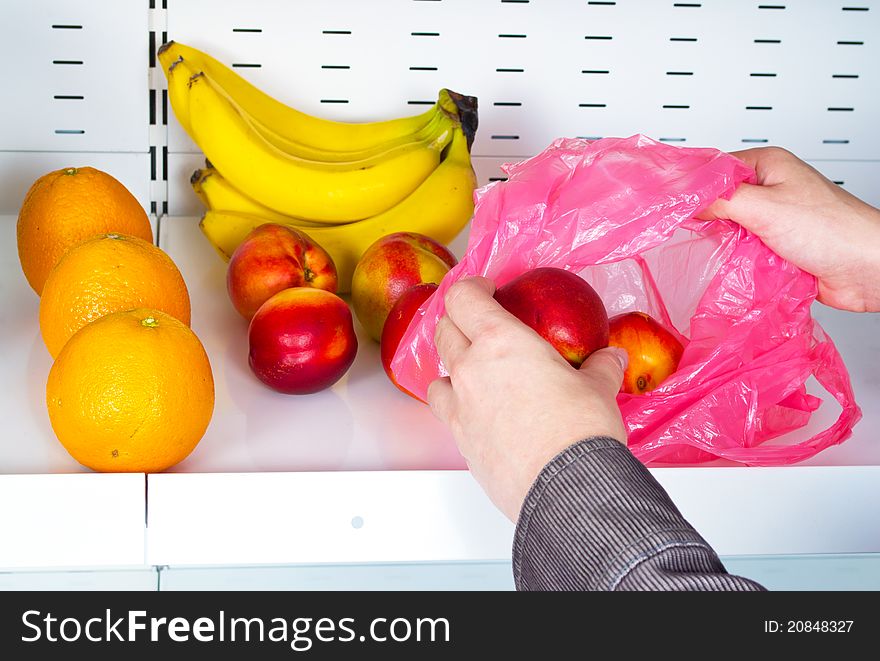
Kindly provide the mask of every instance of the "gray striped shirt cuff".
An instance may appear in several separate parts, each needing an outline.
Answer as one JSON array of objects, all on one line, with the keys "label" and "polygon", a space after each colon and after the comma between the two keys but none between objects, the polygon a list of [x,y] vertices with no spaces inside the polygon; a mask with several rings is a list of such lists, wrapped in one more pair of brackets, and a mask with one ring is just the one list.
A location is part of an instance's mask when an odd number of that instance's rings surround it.
[{"label": "gray striped shirt cuff", "polygon": [[513,570],[517,590],[719,590],[750,591],[764,589],[753,581],[729,575],[713,550],[687,522],[648,470],[618,441],[604,436],[579,441],[555,457],[541,472],[527,495],[518,520],[513,549]]}]

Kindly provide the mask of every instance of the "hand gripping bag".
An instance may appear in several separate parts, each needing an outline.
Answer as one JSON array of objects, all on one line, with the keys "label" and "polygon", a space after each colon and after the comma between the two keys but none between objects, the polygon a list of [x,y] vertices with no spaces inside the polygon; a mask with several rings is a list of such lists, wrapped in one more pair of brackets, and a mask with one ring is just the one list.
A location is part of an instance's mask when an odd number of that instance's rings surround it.
[{"label": "hand gripping bag", "polygon": [[[817,295],[817,279],[776,255],[755,236],[732,221],[697,221],[692,216],[721,196],[728,198],[740,182],[755,182],[754,172],[738,159],[714,149],[673,147],[639,135],[593,141],[560,138],[534,158],[505,166],[509,179],[479,189],[466,253],[424,305],[402,339],[391,366],[400,384],[424,400],[429,382],[445,374],[433,342],[435,326],[443,311],[443,295],[452,283],[466,276],[483,275],[502,285],[524,271],[541,266],[559,267],[578,273],[599,292],[610,316],[639,309],[680,335],[686,346],[678,370],[655,390],[641,396],[617,395],[632,452],[645,463],[688,464],[723,459],[750,465],[780,465],[798,462],[847,439],[860,416],[846,368],[831,339],[811,316],[810,307]],[[833,425],[807,438],[803,428],[822,401],[805,389],[811,376],[838,401],[842,410]]]}]

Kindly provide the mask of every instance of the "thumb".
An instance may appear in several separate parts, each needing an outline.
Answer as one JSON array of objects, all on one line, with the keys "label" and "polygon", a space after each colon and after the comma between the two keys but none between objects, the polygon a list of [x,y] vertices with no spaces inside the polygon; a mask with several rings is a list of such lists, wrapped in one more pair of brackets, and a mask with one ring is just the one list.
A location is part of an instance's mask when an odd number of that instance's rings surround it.
[{"label": "thumb", "polygon": [[743,183],[738,186],[730,199],[719,198],[706,208],[696,214],[696,218],[703,220],[729,219],[737,223],[760,236],[763,226],[763,220],[766,216],[767,205],[772,195],[772,187]]},{"label": "thumb", "polygon": [[614,396],[620,389],[623,380],[624,372],[628,363],[628,355],[624,349],[617,347],[607,347],[596,351],[589,356],[578,370],[587,375],[597,383],[598,387]]}]

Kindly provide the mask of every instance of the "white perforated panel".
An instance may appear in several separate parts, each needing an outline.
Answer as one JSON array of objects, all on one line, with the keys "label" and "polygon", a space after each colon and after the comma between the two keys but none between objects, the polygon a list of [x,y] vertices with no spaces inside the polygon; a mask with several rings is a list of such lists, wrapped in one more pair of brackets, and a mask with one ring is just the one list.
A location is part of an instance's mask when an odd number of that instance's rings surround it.
[{"label": "white perforated panel", "polygon": [[[364,2],[358,0],[244,3],[237,0],[172,0],[168,6],[168,36],[207,49],[277,96],[310,112],[357,121],[416,111],[412,105],[433,100],[439,87],[446,86],[480,97],[482,126],[473,151],[478,155],[525,155],[537,152],[556,136],[628,135],[639,131],[672,141],[734,149],[746,144],[783,143],[808,158],[874,158],[880,150],[880,134],[872,130],[870,119],[879,115],[880,99],[877,94],[880,59],[880,13],[867,2],[858,2],[866,11],[843,10],[841,3],[798,0],[772,6],[743,0],[678,3],[653,0],[609,2],[514,2],[459,0]],[[182,147],[175,137],[169,144],[174,151]]]},{"label": "white perforated panel", "polygon": [[30,0],[26,2],[0,2],[0,57],[3,63],[3,102],[0,106],[0,213],[16,213],[30,182],[50,169],[74,165],[92,165],[106,169],[128,186],[148,211],[151,207],[149,148],[150,144],[148,0],[90,0],[84,3],[67,0]]},{"label": "white perforated panel", "polygon": [[146,0],[90,0],[86,3],[55,0],[30,0],[26,2],[3,2],[0,11],[0,45],[4,67],[4,103],[0,105],[0,149],[34,151],[148,151],[148,40]]},{"label": "white perforated panel", "polygon": [[[880,202],[872,184],[880,173],[880,133],[874,129],[880,108],[880,6],[876,0],[845,2],[798,0],[770,4],[744,0],[712,0],[690,3],[631,0],[611,2],[468,0],[308,1],[168,0],[167,31],[169,37],[207,50],[283,101],[314,114],[349,120],[367,120],[418,112],[443,86],[480,97],[480,126],[473,151],[475,157],[500,157],[502,161],[533,155],[558,136],[594,137],[643,133],[671,143],[733,150],[762,145],[781,145],[812,161],[875,161],[848,171],[846,185]],[[170,213],[198,209],[184,182],[170,181]],[[197,151],[171,117],[168,142],[171,154]],[[492,161],[480,183],[500,174]],[[817,164],[836,180],[834,167]]]},{"label": "white perforated panel", "polygon": [[[367,120],[420,112],[443,85],[479,97],[481,126],[473,149],[481,184],[500,175],[497,164],[533,155],[558,136],[593,137],[642,133],[676,144],[734,149],[775,143],[791,149],[867,200],[880,204],[880,134],[873,128],[880,111],[880,2],[797,0],[769,4],[750,0],[710,0],[684,3],[653,0],[586,1],[540,0],[258,0],[89,0],[37,0],[30,2],[4,2],[0,8],[0,48],[6,68],[7,103],[0,105],[0,152],[59,152],[92,153],[151,153],[149,195],[160,213],[167,194],[170,213],[193,213],[199,208],[174,168],[198,152],[168,112],[167,136],[161,121],[163,77],[149,68],[150,54],[166,35],[209,51],[282,100],[314,114],[350,120]],[[24,191],[0,183],[0,211],[15,211]],[[6,181],[16,159],[0,158],[0,181]],[[167,144],[170,174],[166,194],[163,150]],[[150,99],[149,84],[157,89],[158,100]]]}]

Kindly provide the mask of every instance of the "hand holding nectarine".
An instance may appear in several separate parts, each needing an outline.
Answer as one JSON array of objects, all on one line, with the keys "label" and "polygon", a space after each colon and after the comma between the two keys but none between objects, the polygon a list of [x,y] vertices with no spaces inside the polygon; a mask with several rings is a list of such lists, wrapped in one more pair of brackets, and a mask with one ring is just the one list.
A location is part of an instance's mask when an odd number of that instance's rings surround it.
[{"label": "hand holding nectarine", "polygon": [[435,337],[439,355],[450,377],[433,381],[428,390],[428,401],[438,418],[449,426],[460,450],[475,478],[502,512],[515,522],[527,492],[542,468],[558,453],[579,440],[593,436],[606,436],[625,442],[625,430],[616,399],[622,378],[625,353],[609,347],[592,353],[577,371],[550,344],[493,300],[494,283],[480,277],[461,280],[450,287],[445,297],[446,315],[439,320]]}]

